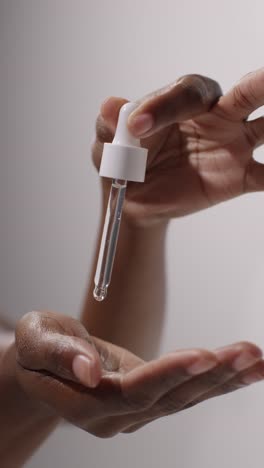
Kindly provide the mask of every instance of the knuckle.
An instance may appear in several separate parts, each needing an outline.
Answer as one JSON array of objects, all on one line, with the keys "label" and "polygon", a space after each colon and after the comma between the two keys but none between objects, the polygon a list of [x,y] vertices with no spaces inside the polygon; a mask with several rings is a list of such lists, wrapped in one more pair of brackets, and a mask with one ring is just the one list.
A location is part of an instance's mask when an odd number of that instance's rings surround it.
[{"label": "knuckle", "polygon": [[41,315],[41,313],[36,311],[32,311],[27,313],[19,320],[17,328],[32,326],[32,324],[34,325],[38,322],[39,322]]},{"label": "knuckle", "polygon": [[96,121],[96,135],[99,142],[104,143],[109,143],[112,141],[113,137],[113,133],[109,127],[107,125],[101,114],[99,114]]},{"label": "knuckle", "polygon": [[264,67],[261,68],[256,70],[254,70],[249,72],[244,75],[239,81],[239,83],[249,84],[252,85],[253,81],[254,80],[259,78],[262,80],[264,76]]},{"label": "knuckle", "polygon": [[184,407],[185,403],[184,401],[178,401],[177,403],[172,399],[168,398],[166,402],[162,404],[161,411],[163,415],[165,415],[172,414],[179,410],[179,408],[180,408]]},{"label": "knuckle", "polygon": [[220,366],[213,370],[209,372],[205,375],[198,378],[199,386],[203,391],[201,392],[204,393],[211,390],[212,389],[217,387],[228,380],[234,376],[234,370],[228,365],[220,365]]},{"label": "knuckle", "polygon": [[177,398],[176,400],[173,398],[167,398],[165,402],[163,402],[161,409],[163,416],[176,413],[186,406],[186,402],[184,398]]},{"label": "knuckle", "polygon": [[244,340],[242,341],[241,341],[237,344],[242,348],[255,348],[255,344],[254,346],[251,342]]},{"label": "knuckle", "polygon": [[104,429],[106,430],[95,430],[91,432],[89,430],[88,432],[93,434],[95,436],[102,439],[108,439],[112,438],[118,434],[119,433],[109,429]]},{"label": "knuckle", "polygon": [[131,434],[137,431],[141,426],[132,426],[130,427],[129,427],[122,431],[123,434]]},{"label": "knuckle", "polygon": [[180,395],[178,391],[174,391],[170,393],[169,393],[164,397],[162,399],[159,403],[159,409],[161,414],[163,415],[167,415],[175,413],[179,411],[186,406],[186,399],[181,395]]},{"label": "knuckle", "polygon": [[220,391],[221,395],[227,394],[233,392],[237,390],[245,387],[247,385],[241,381],[237,381],[235,382],[227,382],[221,385]]},{"label": "knuckle", "polygon": [[118,418],[115,418],[115,416],[109,417],[102,417],[96,418],[92,420],[88,417],[86,412],[83,417],[84,408],[82,408],[82,415],[77,417],[71,415],[70,420],[80,427],[86,432],[100,438],[104,439],[111,438],[121,432],[122,426]]},{"label": "knuckle", "polygon": [[248,83],[246,89],[243,85],[243,83],[239,83],[234,89],[233,91],[234,107],[236,107],[244,109],[247,111],[251,111],[252,109],[252,105],[254,104],[256,100],[252,86]]},{"label": "knuckle", "polygon": [[216,102],[222,94],[221,86],[214,80],[210,78],[197,74],[189,74],[191,75],[186,75],[180,78],[179,82],[185,89],[189,94],[191,98],[197,100],[209,108],[216,103]]},{"label": "knuckle", "polygon": [[121,432],[110,427],[106,426],[98,428],[94,428],[92,429],[88,426],[85,430],[86,432],[95,436],[96,437],[103,439],[108,439],[112,438]]},{"label": "knuckle", "polygon": [[138,423],[133,422],[132,425],[130,422],[129,426],[125,427],[120,431],[124,434],[129,434],[137,432],[140,429],[150,423],[155,421],[159,417],[152,417],[150,418],[145,418],[147,419],[142,418],[141,422],[136,422]]},{"label": "knuckle", "polygon": [[193,407],[199,403],[199,402],[198,400],[194,400],[190,402],[189,402],[185,405],[183,409],[185,409],[183,410],[189,409]]},{"label": "knuckle", "polygon": [[257,71],[251,71],[249,72],[244,75],[243,76],[241,80],[240,81],[242,82],[250,78],[255,75],[256,75]]},{"label": "knuckle", "polygon": [[260,358],[262,354],[261,350],[255,345],[254,344],[249,342],[250,341],[242,341],[238,343],[238,347],[240,348],[240,352],[242,352],[250,354],[257,359],[258,358]]},{"label": "knuckle", "polygon": [[16,345],[16,350],[17,360],[22,366],[26,366],[30,359],[31,353],[32,338],[34,334],[35,328],[40,326],[41,314],[38,312],[29,312],[22,317],[18,323],[16,327],[15,335]]}]

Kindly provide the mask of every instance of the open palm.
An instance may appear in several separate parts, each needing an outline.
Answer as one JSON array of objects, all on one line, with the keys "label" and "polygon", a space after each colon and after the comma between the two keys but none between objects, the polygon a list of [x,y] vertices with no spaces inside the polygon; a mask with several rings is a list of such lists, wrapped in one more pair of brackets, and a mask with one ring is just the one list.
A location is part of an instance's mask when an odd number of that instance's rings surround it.
[{"label": "open palm", "polygon": [[[153,127],[141,136],[143,145],[149,149],[148,166],[145,184],[129,184],[126,208],[126,213],[138,220],[155,220],[185,215],[200,210],[250,191],[260,190],[264,189],[264,167],[253,159],[253,150],[264,141],[264,118],[251,121],[246,120],[254,110],[264,104],[264,70],[260,70],[247,76],[223,97],[219,85],[210,79],[195,75],[186,76],[174,84],[143,99],[129,121],[130,130],[139,136],[142,122],[151,116],[153,121]],[[103,141],[111,141],[116,124],[120,107],[125,101],[119,98],[110,98],[102,107],[102,114],[97,123],[97,141],[94,147],[94,160],[99,164]],[[135,116],[140,117],[137,122]]]},{"label": "open palm", "polygon": [[[81,323],[70,317],[52,312],[32,312],[22,318],[16,328],[16,353],[15,372],[20,386],[24,392],[36,401],[44,403],[46,411],[57,419],[64,418],[73,424],[99,437],[109,437],[121,432],[133,432],[152,421],[184,410],[213,397],[217,397],[263,379],[264,373],[264,363],[261,350],[253,344],[245,342],[238,343],[212,351],[200,349],[177,350],[150,362],[144,361],[127,350],[89,335]],[[10,354],[14,356],[13,346]]]}]

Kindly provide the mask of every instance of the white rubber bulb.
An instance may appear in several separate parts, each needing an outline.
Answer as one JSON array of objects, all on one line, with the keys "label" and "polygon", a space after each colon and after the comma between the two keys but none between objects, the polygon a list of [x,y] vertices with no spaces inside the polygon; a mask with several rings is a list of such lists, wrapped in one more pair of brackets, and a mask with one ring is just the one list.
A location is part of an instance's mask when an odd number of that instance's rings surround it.
[{"label": "white rubber bulb", "polygon": [[140,140],[134,137],[129,131],[127,125],[128,117],[136,108],[139,105],[135,103],[126,103],[120,110],[118,122],[115,135],[112,143],[105,143],[103,151],[100,169],[100,176],[115,179],[139,182],[144,182],[146,169],[147,157],[147,150],[140,145]]}]

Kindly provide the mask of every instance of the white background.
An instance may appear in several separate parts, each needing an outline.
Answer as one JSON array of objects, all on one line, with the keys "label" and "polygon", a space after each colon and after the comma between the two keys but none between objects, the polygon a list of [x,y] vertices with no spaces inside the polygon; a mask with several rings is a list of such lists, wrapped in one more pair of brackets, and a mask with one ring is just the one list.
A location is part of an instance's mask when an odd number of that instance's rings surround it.
[{"label": "white background", "polygon": [[[263,1],[215,0],[134,0],[129,2],[122,0],[0,0],[0,307],[6,313],[15,320],[29,310],[46,308],[77,316],[87,282],[99,216],[99,195],[98,178],[90,160],[90,145],[94,132],[94,123],[100,104],[106,96],[115,95],[135,99],[187,73],[201,73],[217,79],[225,91],[244,74],[264,65],[263,48]],[[254,194],[174,222],[170,229],[167,252],[169,281],[168,313],[161,351],[190,346],[214,347],[242,339],[253,340],[264,348],[263,317],[264,301],[263,194]],[[71,427],[60,428],[43,446],[28,464],[27,468],[69,468],[86,466],[90,468],[142,467],[153,468],[210,468],[263,466],[263,450],[264,386],[260,384],[158,422],[132,435],[102,441]]]}]

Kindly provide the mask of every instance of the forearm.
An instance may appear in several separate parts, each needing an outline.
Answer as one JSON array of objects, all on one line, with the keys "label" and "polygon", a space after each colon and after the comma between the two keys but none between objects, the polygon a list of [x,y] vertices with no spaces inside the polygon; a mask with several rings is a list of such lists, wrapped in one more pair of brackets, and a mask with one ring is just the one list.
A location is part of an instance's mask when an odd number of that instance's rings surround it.
[{"label": "forearm", "polygon": [[[91,277],[91,282],[87,294],[83,310],[83,321],[90,333],[101,338],[127,348],[145,358],[152,358],[158,351],[164,319],[165,309],[165,243],[167,223],[145,227],[140,227],[128,222],[124,217],[122,221],[111,283],[106,300],[102,302],[96,302],[93,297],[94,281],[94,275],[97,258],[97,254]],[[102,227],[101,225],[97,253],[100,245]]]},{"label": "forearm", "polygon": [[[0,410],[1,414],[0,423],[0,452],[1,466],[4,468],[12,468],[21,467],[47,437],[60,421],[51,413],[51,411],[39,402],[31,400],[24,392],[17,382],[15,369],[16,367],[15,358],[14,335],[12,338],[10,331],[7,335],[3,330],[0,335],[1,352],[0,353]],[[5,350],[3,343],[5,341]]]}]

